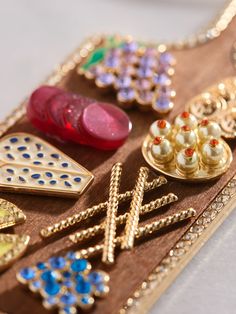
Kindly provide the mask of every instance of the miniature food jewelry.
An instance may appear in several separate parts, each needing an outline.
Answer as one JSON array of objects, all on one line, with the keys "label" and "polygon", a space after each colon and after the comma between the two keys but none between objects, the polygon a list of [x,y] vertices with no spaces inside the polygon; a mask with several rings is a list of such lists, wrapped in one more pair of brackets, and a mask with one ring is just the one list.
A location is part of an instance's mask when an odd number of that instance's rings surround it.
[{"label": "miniature food jewelry", "polygon": [[120,109],[113,105],[99,102],[89,98],[84,97],[78,94],[66,92],[56,87],[48,86],[42,86],[33,92],[27,106],[27,116],[34,126],[45,133],[64,141],[72,141],[80,144],[87,145],[100,149],[107,150],[111,150],[116,149],[123,144],[131,131],[132,125],[127,114]]},{"label": "miniature food jewelry", "polygon": [[70,251],[66,256],[59,256],[51,257],[48,261],[44,262],[39,261],[35,266],[22,268],[17,274],[18,281],[24,285],[27,285],[33,293],[40,294],[43,299],[43,305],[47,310],[57,309],[59,314],[73,314],[77,313],[77,308],[88,310],[95,304],[95,297],[105,297],[109,291],[108,281],[109,283],[109,276],[106,272],[99,270],[92,270],[92,267],[88,260],[79,258],[77,252]]},{"label": "miniature food jewelry", "polygon": [[175,96],[175,92],[171,87],[171,77],[174,73],[175,60],[171,53],[165,50],[163,45],[158,48],[154,46],[147,46],[142,43],[135,41],[129,37],[123,38],[116,36],[103,37],[99,46],[92,51],[78,68],[78,74],[83,76],[87,79],[94,82],[96,86],[104,91],[115,91],[118,102],[122,107],[126,109],[136,104],[142,110],[152,110],[159,114],[165,114],[173,108],[173,104],[172,100]]},{"label": "miniature food jewelry", "polygon": [[158,120],[152,123],[150,127],[149,133],[144,142],[142,148],[143,155],[148,164],[158,171],[173,178],[198,182],[215,178],[221,175],[227,171],[232,161],[232,153],[230,148],[226,142],[221,138],[221,127],[215,122],[204,119],[199,123],[195,116],[188,112],[184,112],[177,116],[172,126],[165,120]]},{"label": "miniature food jewelry", "polygon": [[211,120],[216,121],[221,129],[221,133],[223,137],[228,138],[236,138],[236,107],[235,103],[236,97],[236,77],[230,77],[220,81],[216,84],[209,87],[204,91],[200,94],[191,99],[186,105],[186,110],[193,114],[200,121],[205,118]]},{"label": "miniature food jewelry", "polygon": [[31,134],[25,133],[12,133],[0,139],[0,158],[1,162],[0,169],[1,173],[0,180],[0,189],[12,192],[53,195],[64,197],[78,197],[88,186],[93,180],[93,175],[89,171],[47,142]]}]

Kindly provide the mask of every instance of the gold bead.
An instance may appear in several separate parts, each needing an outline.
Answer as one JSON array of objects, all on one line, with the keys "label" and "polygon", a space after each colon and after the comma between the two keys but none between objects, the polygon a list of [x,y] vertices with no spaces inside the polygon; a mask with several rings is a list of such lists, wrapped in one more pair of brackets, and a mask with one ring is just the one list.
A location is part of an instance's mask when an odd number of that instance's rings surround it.
[{"label": "gold bead", "polygon": [[190,113],[185,111],[186,112],[183,112],[175,118],[175,123],[174,123],[176,128],[179,129],[183,126],[185,125],[191,127],[189,128],[193,130],[197,127],[198,123],[196,117]]},{"label": "gold bead", "polygon": [[183,172],[187,174],[195,172],[198,168],[198,156],[196,152],[193,148],[186,148],[188,149],[183,149],[179,152],[177,154],[176,158],[176,162],[177,168],[181,171],[179,172]]},{"label": "gold bead", "polygon": [[197,137],[195,131],[192,130],[189,126],[185,125],[181,127],[181,128],[177,133],[175,137],[175,142],[176,148],[178,151],[184,148],[190,148],[188,147],[194,148],[197,144]]},{"label": "gold bead", "polygon": [[149,131],[151,136],[155,138],[158,137],[163,137],[169,139],[171,138],[172,130],[171,125],[168,121],[164,120],[158,120],[154,122],[153,122],[150,127],[150,131]]},{"label": "gold bead", "polygon": [[174,153],[173,147],[169,140],[165,139],[161,137],[156,137],[153,142],[152,146],[151,147],[151,153],[155,160],[161,163],[166,163],[173,159]]},{"label": "gold bead", "polygon": [[202,159],[205,164],[210,165],[214,165],[212,166],[219,164],[219,163],[222,159],[224,154],[224,147],[221,141],[217,139],[211,139],[204,143],[201,150],[202,152]]},{"label": "gold bead", "polygon": [[207,140],[212,138],[219,139],[221,136],[221,129],[218,123],[211,121],[210,121],[207,119],[203,119],[200,123],[199,127],[198,128],[198,134],[201,142],[205,142]]}]

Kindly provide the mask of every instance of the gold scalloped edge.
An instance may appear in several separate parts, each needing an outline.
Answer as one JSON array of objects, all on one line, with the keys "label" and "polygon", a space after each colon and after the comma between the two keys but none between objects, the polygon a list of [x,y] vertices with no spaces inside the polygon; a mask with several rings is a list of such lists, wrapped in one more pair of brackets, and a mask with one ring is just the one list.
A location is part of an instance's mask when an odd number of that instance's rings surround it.
[{"label": "gold scalloped edge", "polygon": [[217,196],[209,206],[200,216],[185,234],[169,252],[165,258],[161,262],[149,275],[148,277],[139,287],[127,300],[124,306],[119,313],[121,314],[142,313],[146,313],[153,305],[191,259],[210,237],[217,228],[228,215],[234,207],[234,204],[236,196],[236,175]]},{"label": "gold scalloped edge", "polygon": [[22,210],[21,210],[14,204],[6,200],[2,199],[0,199],[0,213],[2,209],[7,213],[5,215],[0,217],[0,229],[3,229],[8,227],[13,226],[17,224],[22,223],[26,220],[26,217]]},{"label": "gold scalloped edge", "polygon": [[4,234],[0,234],[0,245],[1,247],[1,243],[8,244],[12,244],[12,247],[8,250],[2,255],[0,257],[0,271],[1,271],[8,267],[12,265],[13,262],[21,257],[24,253],[28,245],[30,238],[28,235],[5,234]]}]

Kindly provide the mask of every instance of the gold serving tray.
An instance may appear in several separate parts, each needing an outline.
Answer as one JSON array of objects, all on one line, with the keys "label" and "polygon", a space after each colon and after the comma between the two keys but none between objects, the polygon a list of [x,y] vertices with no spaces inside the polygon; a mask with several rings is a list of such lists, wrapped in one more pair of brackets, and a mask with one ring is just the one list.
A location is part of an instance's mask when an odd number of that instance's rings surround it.
[{"label": "gold serving tray", "polygon": [[193,182],[203,182],[203,181],[215,179],[223,174],[228,170],[233,158],[231,150],[228,144],[224,141],[222,141],[223,145],[225,149],[225,153],[222,159],[227,162],[222,163],[222,160],[216,167],[212,168],[207,167],[202,161],[200,156],[199,169],[193,173],[187,175],[179,170],[176,166],[175,160],[176,156],[169,162],[164,164],[158,163],[155,159],[151,153],[151,146],[153,142],[153,138],[148,134],[143,143],[142,148],[142,152],[143,156],[146,161],[152,168],[165,175],[172,178],[177,179]]}]

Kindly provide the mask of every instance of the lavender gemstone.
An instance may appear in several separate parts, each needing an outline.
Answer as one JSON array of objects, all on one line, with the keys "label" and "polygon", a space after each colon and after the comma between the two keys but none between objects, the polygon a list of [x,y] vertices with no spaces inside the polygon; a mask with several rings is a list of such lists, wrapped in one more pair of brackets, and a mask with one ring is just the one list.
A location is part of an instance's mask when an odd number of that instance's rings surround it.
[{"label": "lavender gemstone", "polygon": [[108,86],[112,84],[113,84],[114,80],[114,75],[110,73],[103,73],[98,76],[98,81],[104,85]]},{"label": "lavender gemstone", "polygon": [[149,90],[151,87],[151,82],[149,80],[145,79],[138,79],[137,81],[136,79],[135,86],[137,90]]},{"label": "lavender gemstone", "polygon": [[95,77],[99,76],[102,72],[102,68],[99,66],[93,66],[89,68],[88,72],[94,77]]},{"label": "lavender gemstone", "polygon": [[124,52],[128,53],[133,52],[135,52],[138,48],[138,44],[136,42],[132,41],[130,42],[125,42],[122,47]]},{"label": "lavender gemstone", "polygon": [[149,91],[143,91],[145,90],[139,92],[139,97],[142,102],[146,104],[150,104],[152,102],[153,96],[153,92]]},{"label": "lavender gemstone", "polygon": [[168,76],[164,73],[160,74],[155,74],[153,78],[153,82],[154,84],[164,86],[169,84],[170,82],[170,80]]},{"label": "lavender gemstone", "polygon": [[135,71],[134,67],[130,65],[125,65],[127,66],[121,66],[119,70],[119,72],[121,75],[125,75],[130,76],[134,75]]},{"label": "lavender gemstone", "polygon": [[124,76],[119,76],[116,81],[116,87],[119,89],[127,88],[130,87],[131,83],[132,83],[132,81],[131,77],[127,75],[122,75]]},{"label": "lavender gemstone", "polygon": [[128,53],[130,54],[126,54],[123,58],[123,61],[127,64],[136,64],[138,61],[138,57],[134,54]]},{"label": "lavender gemstone", "polygon": [[160,97],[156,100],[155,104],[155,108],[159,111],[168,111],[171,107],[171,103],[169,99],[165,97]]},{"label": "lavender gemstone", "polygon": [[132,101],[135,97],[135,91],[131,88],[123,88],[125,89],[121,89],[118,93],[118,98],[124,101]]},{"label": "lavender gemstone", "polygon": [[169,87],[165,86],[161,86],[158,90],[158,92],[160,96],[161,97],[170,98],[171,96],[171,89]]},{"label": "lavender gemstone", "polygon": [[174,59],[171,53],[167,52],[163,52],[165,53],[161,53],[159,59],[160,64],[165,65],[165,66],[172,65],[174,61]]},{"label": "lavender gemstone", "polygon": [[153,71],[148,67],[141,67],[137,70],[137,74],[139,78],[148,78],[152,77],[153,73]]},{"label": "lavender gemstone", "polygon": [[110,56],[109,57],[105,59],[105,65],[110,68],[115,68],[119,66],[119,59],[118,57]]},{"label": "lavender gemstone", "polygon": [[121,50],[118,48],[111,48],[108,53],[108,57],[120,56],[119,55],[121,54]]},{"label": "lavender gemstone", "polygon": [[146,48],[144,55],[145,56],[156,56],[157,49],[156,51],[156,49],[152,47],[147,47],[149,48]]},{"label": "lavender gemstone", "polygon": [[149,56],[143,56],[140,61],[140,65],[143,67],[146,67],[153,68],[157,66],[157,61],[155,57]]}]

